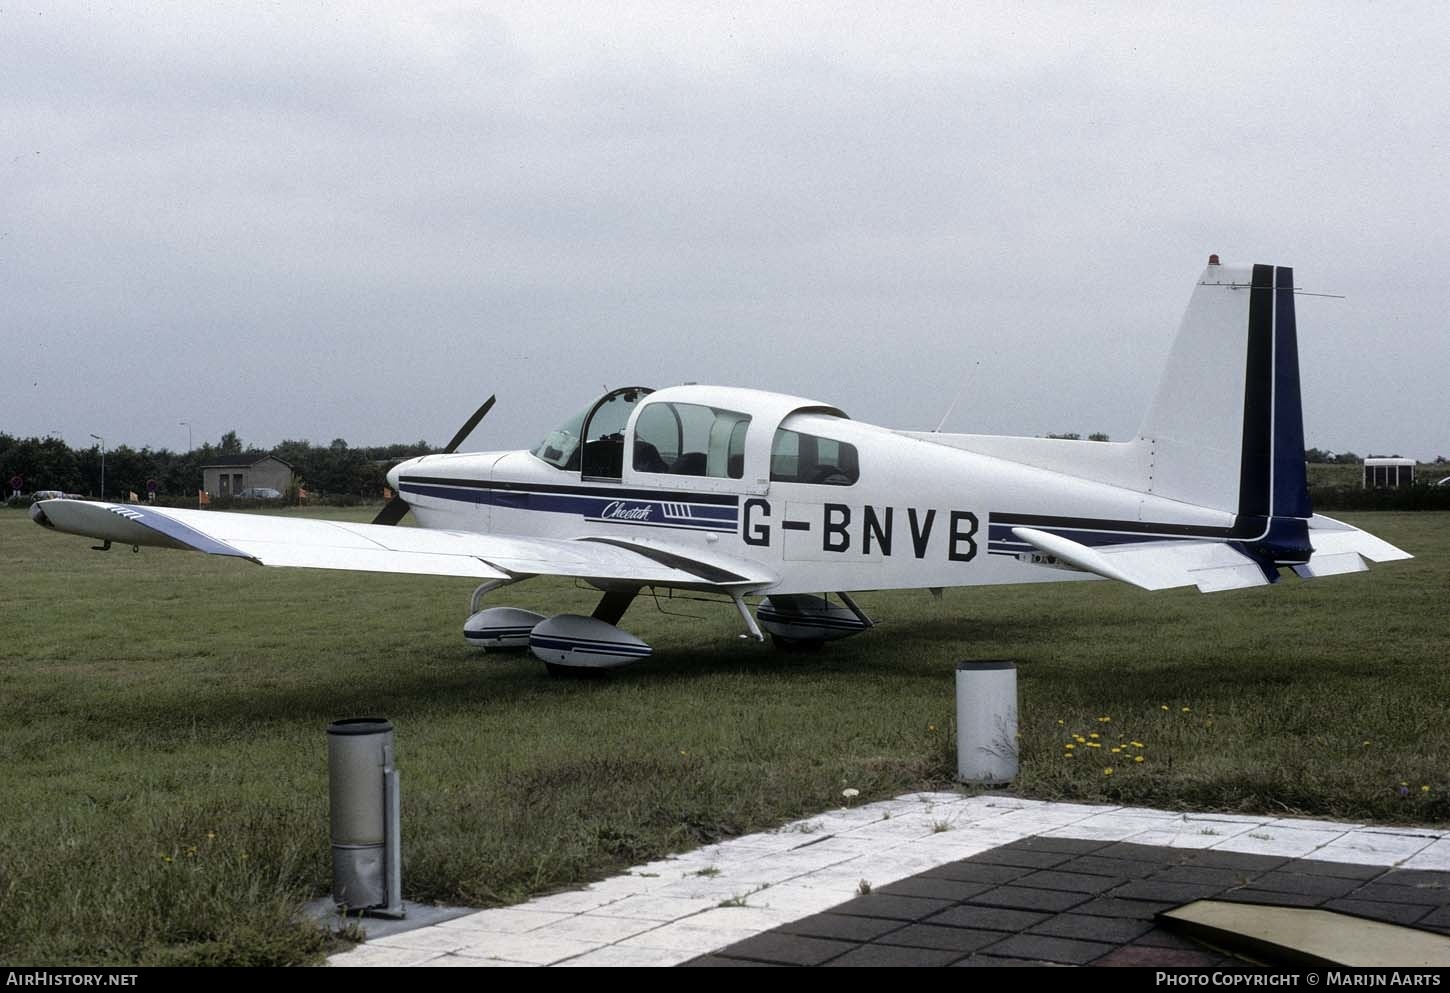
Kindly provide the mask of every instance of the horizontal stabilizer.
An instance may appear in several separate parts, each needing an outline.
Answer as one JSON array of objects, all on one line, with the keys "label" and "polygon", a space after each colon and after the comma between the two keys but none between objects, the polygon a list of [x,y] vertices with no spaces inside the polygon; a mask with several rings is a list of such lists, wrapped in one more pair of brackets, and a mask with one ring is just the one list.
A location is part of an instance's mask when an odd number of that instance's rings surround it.
[{"label": "horizontal stabilizer", "polygon": [[[1273,581],[1259,564],[1228,542],[1211,541],[1160,540],[1091,547],[1057,534],[1032,528],[1012,528],[1012,533],[1050,559],[1043,564],[1066,565],[1152,591],[1192,585],[1204,593],[1262,585]],[[1309,537],[1314,550],[1309,562],[1292,567],[1303,580],[1366,571],[1366,561],[1383,562],[1413,558],[1410,554],[1368,533],[1328,517],[1316,515],[1309,521]]]},{"label": "horizontal stabilizer", "polygon": [[1410,559],[1412,555],[1371,534],[1332,518],[1316,514],[1309,520],[1309,538],[1314,551],[1308,564],[1293,567],[1296,574],[1305,579],[1363,571],[1367,571],[1366,560],[1377,563]]},{"label": "horizontal stabilizer", "polygon": [[1375,563],[1412,559],[1414,556],[1375,536],[1338,520],[1316,513],[1309,520],[1309,538],[1315,551],[1314,560],[1317,561],[1321,553],[1327,555],[1352,551]]},{"label": "horizontal stabilizer", "polygon": [[243,558],[262,565],[501,579],[546,575],[687,588],[728,588],[745,591],[774,584],[779,578],[754,564],[715,555],[701,559],[685,548],[668,548],[659,542],[631,549],[605,540],[537,538],[350,523],[309,518],[176,509],[59,499],[34,504],[30,513],[38,523],[63,531],[128,545],[143,545],[192,550]]},{"label": "horizontal stabilizer", "polygon": [[1077,568],[1149,590],[1159,590],[1193,585],[1205,593],[1267,584],[1270,580],[1252,559],[1222,542],[1169,540],[1113,545],[1094,548],[1061,536],[1030,528],[1012,528],[1013,534],[1048,555]]},{"label": "horizontal stabilizer", "polygon": [[1295,573],[1301,578],[1305,579],[1367,571],[1368,567],[1363,559],[1358,553],[1351,551],[1332,553],[1316,552],[1311,557],[1310,562],[1292,567]]}]

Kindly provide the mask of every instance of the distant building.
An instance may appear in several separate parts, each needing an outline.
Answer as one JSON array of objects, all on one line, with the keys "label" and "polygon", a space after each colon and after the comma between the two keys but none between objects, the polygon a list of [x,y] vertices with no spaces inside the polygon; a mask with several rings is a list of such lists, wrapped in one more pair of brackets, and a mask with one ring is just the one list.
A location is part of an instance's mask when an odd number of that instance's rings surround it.
[{"label": "distant building", "polygon": [[1365,458],[1363,465],[1363,488],[1394,488],[1413,485],[1416,463],[1414,459],[1384,457],[1380,458]]},{"label": "distant building", "polygon": [[216,497],[234,497],[248,489],[269,488],[285,493],[292,479],[292,465],[264,451],[234,455],[217,456],[202,466],[204,490]]}]

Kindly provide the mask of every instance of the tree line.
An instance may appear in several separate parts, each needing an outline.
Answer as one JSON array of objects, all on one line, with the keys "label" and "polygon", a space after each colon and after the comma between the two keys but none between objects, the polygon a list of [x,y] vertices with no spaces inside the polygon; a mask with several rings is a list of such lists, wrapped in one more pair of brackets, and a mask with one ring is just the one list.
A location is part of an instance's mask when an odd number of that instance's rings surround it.
[{"label": "tree line", "polygon": [[[352,447],[341,437],[322,447],[305,440],[286,440],[258,455],[271,454],[293,466],[294,482],[306,489],[310,497],[371,499],[381,497],[386,471],[399,461],[437,451],[425,441],[381,446]],[[194,499],[202,484],[202,467],[223,456],[240,454],[247,450],[235,431],[228,431],[216,446],[208,442],[189,452],[121,445],[105,451],[105,491],[111,498],[122,498],[131,491],[145,498],[148,480],[156,480],[158,498],[166,500]],[[9,481],[17,475],[23,479],[22,491],[57,490],[91,496],[101,496],[101,447],[72,448],[55,436],[21,438],[0,432],[0,482],[9,496]],[[1321,464],[1360,464],[1364,459],[1353,452],[1335,453],[1315,447],[1305,450],[1306,462]],[[1082,436],[1075,433],[1047,434],[1049,438],[1077,440]],[[1108,442],[1107,434],[1094,432],[1087,439]],[[1434,460],[1435,465],[1450,463],[1443,454]]]},{"label": "tree line", "polygon": [[[295,483],[305,488],[310,498],[380,498],[387,470],[399,461],[436,450],[425,441],[381,446],[352,447],[341,437],[322,447],[305,440],[288,440],[258,453],[258,458],[271,454],[292,466]],[[249,451],[234,431],[228,431],[217,445],[206,443],[188,452],[121,445],[104,452],[105,492],[111,499],[122,499],[130,491],[145,499],[148,480],[156,480],[158,500],[194,500],[203,480],[202,468],[219,458]],[[53,436],[21,438],[0,432],[0,481],[9,497],[11,479],[22,476],[22,491],[58,490],[89,496],[101,496],[101,447],[72,448],[62,439]]]}]

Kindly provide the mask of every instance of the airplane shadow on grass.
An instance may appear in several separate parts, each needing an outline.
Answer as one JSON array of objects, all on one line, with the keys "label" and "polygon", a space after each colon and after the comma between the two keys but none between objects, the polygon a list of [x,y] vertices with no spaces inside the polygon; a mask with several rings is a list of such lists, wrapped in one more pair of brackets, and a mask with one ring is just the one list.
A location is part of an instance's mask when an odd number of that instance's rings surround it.
[{"label": "airplane shadow on grass", "polygon": [[[794,677],[836,683],[846,693],[852,684],[877,685],[883,678],[941,681],[948,695],[958,661],[1006,658],[1018,662],[1024,678],[1071,696],[1091,695],[1104,666],[1092,660],[1061,657],[1060,650],[1075,624],[1070,618],[1038,617],[1022,622],[1009,619],[944,618],[912,622],[908,633],[884,622],[876,631],[804,652],[783,652],[752,641],[725,639],[664,648],[650,658],[591,679],[553,678],[528,652],[482,653],[463,647],[433,655],[406,669],[394,664],[356,665],[341,682],[334,671],[319,667],[313,677],[272,680],[254,671],[230,687],[162,687],[140,699],[84,715],[88,733],[106,733],[97,726],[113,725],[118,735],[144,733],[154,743],[172,737],[189,742],[212,729],[219,738],[235,737],[238,728],[274,723],[316,723],[319,734],[331,720],[369,714],[410,721],[468,713],[482,720],[501,710],[597,703],[622,690],[635,695],[659,684],[663,702],[681,682],[718,682],[719,676],[759,676],[764,683]],[[1150,705],[1187,695],[1251,696],[1283,692],[1354,664],[1269,658],[1239,660],[1212,656],[1135,665],[1131,679],[1115,679],[1111,695],[1117,706]],[[194,719],[176,722],[178,712]]]},{"label": "airplane shadow on grass", "polygon": [[[527,652],[481,653],[463,646],[427,656],[410,668],[388,663],[353,662],[344,679],[328,668],[318,667],[313,675],[240,672],[236,681],[200,687],[181,682],[159,687],[144,696],[84,715],[89,734],[109,724],[122,733],[144,728],[151,741],[171,737],[166,728],[176,728],[178,739],[195,740],[196,729],[214,728],[219,737],[235,733],[236,726],[261,723],[311,721],[321,729],[333,719],[369,714],[386,716],[470,713],[482,716],[499,708],[516,708],[573,697],[586,707],[585,698],[627,688],[630,693],[647,692],[653,683],[671,687],[682,681],[708,681],[724,675],[826,677],[847,682],[888,677],[949,679],[958,660],[985,657],[974,645],[1020,642],[1060,636],[1067,621],[1035,618],[1028,632],[1011,620],[941,619],[913,623],[906,638],[888,624],[860,637],[833,642],[809,652],[787,652],[733,637],[666,647],[647,660],[606,672],[598,679],[554,678]],[[178,725],[176,714],[189,715]]]}]

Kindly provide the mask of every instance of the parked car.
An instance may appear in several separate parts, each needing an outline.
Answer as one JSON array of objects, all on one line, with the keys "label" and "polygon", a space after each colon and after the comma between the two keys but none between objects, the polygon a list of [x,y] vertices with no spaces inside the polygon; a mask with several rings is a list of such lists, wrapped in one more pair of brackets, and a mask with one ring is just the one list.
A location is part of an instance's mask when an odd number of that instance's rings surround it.
[{"label": "parked car", "polygon": [[279,491],[273,488],[261,487],[249,487],[237,494],[238,498],[243,499],[272,500],[277,500],[282,498],[283,494]]}]

